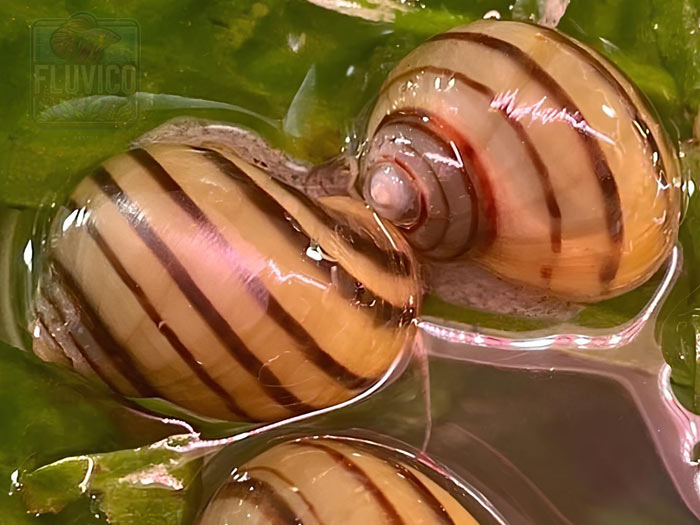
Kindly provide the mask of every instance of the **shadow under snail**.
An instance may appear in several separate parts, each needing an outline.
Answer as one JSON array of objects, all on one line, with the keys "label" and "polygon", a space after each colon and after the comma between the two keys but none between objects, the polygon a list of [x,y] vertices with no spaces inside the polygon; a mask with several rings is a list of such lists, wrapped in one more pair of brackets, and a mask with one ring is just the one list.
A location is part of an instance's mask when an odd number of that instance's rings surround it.
[{"label": "shadow under snail", "polygon": [[[367,137],[356,165],[345,161],[309,168],[266,148],[260,138],[220,125],[167,124],[142,138],[135,149],[108,160],[76,189],[69,204],[54,221],[47,264],[35,302],[34,351],[44,359],[62,362],[99,378],[126,397],[160,397],[202,414],[228,419],[275,420],[351,400],[386,373],[412,338],[421,289],[414,251],[425,260],[472,261],[510,282],[527,285],[570,301],[592,302],[624,293],[648,279],[666,259],[675,241],[680,217],[680,172],[677,156],[642,95],[621,72],[596,52],[555,31],[524,23],[481,21],[434,37],[400,62],[385,82],[368,122]],[[376,214],[350,195],[354,184]]]}]

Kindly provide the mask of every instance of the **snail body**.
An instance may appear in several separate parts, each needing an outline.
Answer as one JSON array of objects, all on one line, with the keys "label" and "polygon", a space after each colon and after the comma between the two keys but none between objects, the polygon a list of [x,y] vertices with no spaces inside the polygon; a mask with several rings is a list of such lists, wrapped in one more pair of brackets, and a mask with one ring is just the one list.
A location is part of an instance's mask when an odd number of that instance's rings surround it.
[{"label": "snail body", "polygon": [[643,97],[623,74],[597,52],[553,30],[518,22],[481,21],[434,37],[402,60],[387,78],[368,123],[367,144],[361,160],[359,185],[365,199],[379,214],[399,227],[420,255],[431,260],[470,259],[507,280],[536,287],[568,300],[591,302],[619,295],[646,281],[663,263],[675,242],[680,215],[680,171],[677,156]]},{"label": "snail body", "polygon": [[318,205],[230,153],[181,145],[156,144],[130,151],[107,160],[73,192],[69,205],[56,219],[50,242],[47,269],[41,278],[35,306],[36,316],[34,350],[41,358],[66,363],[87,374],[96,375],[116,391],[128,397],[160,397],[203,415],[236,420],[275,420],[331,406],[354,397],[383,376],[412,337],[411,318],[419,300],[415,265],[400,236],[390,240],[388,232],[364,206],[348,198],[330,198]]},{"label": "snail body", "polygon": [[198,520],[198,525],[223,525],[229,523],[288,523],[353,525],[408,524],[477,524],[476,520],[454,497],[423,473],[397,459],[383,456],[376,446],[371,448],[343,438],[309,437],[278,444],[235,470],[235,475],[221,487]]}]

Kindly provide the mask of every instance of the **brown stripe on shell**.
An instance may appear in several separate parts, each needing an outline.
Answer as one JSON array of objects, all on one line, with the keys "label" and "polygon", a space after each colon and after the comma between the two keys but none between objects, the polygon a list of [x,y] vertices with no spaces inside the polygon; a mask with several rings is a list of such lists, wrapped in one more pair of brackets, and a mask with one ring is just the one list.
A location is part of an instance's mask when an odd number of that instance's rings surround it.
[{"label": "brown stripe on shell", "polygon": [[270,525],[303,525],[303,521],[294,511],[284,498],[278,494],[274,488],[268,483],[262,480],[255,478],[243,479],[228,483],[222,487],[217,497],[227,498],[234,497],[246,501],[251,501],[255,506],[259,510],[265,515]]},{"label": "brown stripe on shell", "polygon": [[[626,110],[634,123],[633,128],[640,137],[642,141],[651,151],[651,164],[657,180],[663,188],[669,188],[669,182],[665,162],[658,143],[651,128],[639,111],[638,107],[626,89],[593,53],[573,39],[559,32],[542,26],[540,29],[552,39],[574,51],[595,70],[598,75],[612,87],[624,104]],[[646,97],[624,71],[618,69],[617,71],[628,83],[630,87],[637,95],[641,101],[646,102]],[[673,209],[672,196],[671,191],[664,191],[667,210]],[[672,213],[665,213],[665,224],[674,219]]]},{"label": "brown stripe on shell", "polygon": [[389,301],[377,296],[373,291],[369,290],[336,261],[324,259],[319,261],[310,258],[304,253],[301,257],[326,273],[328,281],[333,283],[338,293],[354,307],[363,310],[371,317],[375,326],[394,327],[404,326],[412,321],[415,316],[415,307],[411,306],[399,307],[394,305]]},{"label": "brown stripe on shell", "polygon": [[[484,203],[483,210],[487,225],[484,245],[488,246],[495,239],[497,231],[497,213],[491,184],[485,174],[484,164],[474,149],[466,138],[441,118],[423,109],[411,108],[404,108],[400,110],[386,115],[377,128],[396,122],[403,122],[416,127],[431,137],[437,142],[442,143],[448,151],[452,151],[456,148],[460,157],[465,157],[469,162],[471,170],[477,177]],[[479,228],[479,213],[480,209],[473,184],[464,162],[464,158],[458,159],[463,182],[471,201],[472,218],[469,232],[461,250],[455,254],[450,254],[453,258],[463,254],[471,248]]]},{"label": "brown stripe on shell", "polygon": [[[268,197],[266,192],[260,189],[248,175],[232,161],[216,151],[204,148],[192,147],[191,149],[203,154],[220,169],[222,173],[244,185],[243,187],[252,190],[246,192],[248,199],[260,212],[272,219],[272,224],[279,228],[285,236],[289,237],[292,233],[304,241],[300,248],[303,256],[306,261],[328,271],[334,267],[358,282],[360,281],[353,276],[338,262],[330,264],[309,259],[304,252],[311,242],[310,238],[301,231],[301,226],[295,226],[295,222],[275,219],[290,215],[275,199]],[[377,323],[404,325],[407,319],[406,312],[412,310],[412,307],[405,305],[396,305],[378,295],[375,291],[362,288],[373,296],[372,303],[382,307],[371,309]],[[301,194],[297,194],[295,189],[284,188],[303,200],[303,204],[316,213],[317,205]],[[360,306],[365,306],[369,303],[356,302]],[[330,222],[329,227],[333,227],[333,222]],[[327,215],[328,220],[334,221]],[[287,321],[283,320],[282,327]]]},{"label": "brown stripe on shell", "polygon": [[[87,364],[104,383],[113,391],[124,394],[109,378],[108,376],[92,358],[87,351],[77,339],[68,326],[63,310],[57,305],[46,289],[42,287],[42,295],[52,309],[57,312],[60,319],[66,330],[67,334],[71,341]],[[65,355],[65,350],[61,345],[61,347]]]},{"label": "brown stripe on shell", "polygon": [[383,492],[362,468],[344,454],[333,448],[317,441],[305,440],[301,440],[293,443],[301,447],[306,447],[321,450],[331,458],[346,471],[350,474],[370,493],[385,512],[387,519],[387,523],[400,524],[404,523],[395,507]]},{"label": "brown stripe on shell", "polygon": [[389,462],[397,471],[410,485],[416,493],[421,501],[429,507],[438,521],[444,525],[455,525],[455,523],[445,508],[433,493],[410,469],[398,462]]},{"label": "brown stripe on shell", "polygon": [[[295,188],[284,185],[271,177],[271,181],[288,194],[299,200],[323,225],[334,231],[352,247],[352,249],[362,254],[379,267],[392,274],[397,274],[403,276],[410,276],[414,270],[410,258],[404,253],[391,249],[383,249],[375,244],[372,240],[365,237],[352,230],[344,221],[342,217],[328,212],[310,198]],[[219,164],[223,171],[232,178],[257,186],[256,182],[229,159],[217,151],[212,149],[192,146],[191,149],[211,155],[210,159]]]},{"label": "brown stripe on shell", "polygon": [[[126,395],[123,391],[118,388],[111,380],[108,375],[92,358],[90,354],[80,342],[75,335],[69,326],[64,312],[55,301],[46,288],[42,287],[40,292],[48,304],[58,315],[65,329],[68,336],[73,344],[87,364],[104,383],[113,391]],[[126,381],[130,382],[127,376]],[[83,330],[87,331],[83,325]],[[63,348],[65,354],[65,349]]]},{"label": "brown stripe on shell", "polygon": [[266,313],[271,316],[280,327],[285,329],[300,346],[301,352],[325,374],[340,383],[346,388],[352,390],[362,389],[376,382],[379,378],[362,376],[353,372],[337,361],[327,352],[320,347],[313,338],[296,319],[283,309],[279,302],[270,297]]},{"label": "brown stripe on shell", "polygon": [[146,314],[189,368],[207,388],[215,394],[234,415],[248,419],[253,419],[235,400],[232,395],[223,388],[207,371],[180,339],[175,332],[162,318],[141,287],[123,266],[118,257],[91,221],[87,225],[87,231],[115,272],[137,300]]},{"label": "brown stripe on shell", "polygon": [[295,483],[283,473],[276,469],[268,466],[261,465],[246,468],[246,473],[250,474],[256,472],[265,472],[279,479],[287,485],[296,495],[300,497],[318,523],[319,525],[323,525],[323,521],[318,513],[317,509],[301,490],[299,490]]},{"label": "brown stripe on shell", "polygon": [[[620,264],[624,228],[620,197],[615,179],[597,139],[586,132],[583,125],[573,127],[580,137],[587,153],[601,191],[606,212],[606,220],[613,251],[607,260],[602,263],[599,280],[606,286],[614,279]],[[569,95],[553,77],[548,73],[530,56],[512,43],[482,33],[470,32],[454,32],[436,35],[431,41],[450,40],[465,41],[489,48],[502,54],[514,62],[534,81],[541,85],[563,108],[578,124],[585,124],[585,118]]]},{"label": "brown stripe on shell", "polygon": [[203,320],[208,324],[232,357],[254,378],[258,381],[265,392],[279,404],[298,414],[311,411],[315,408],[301,401],[280,382],[276,375],[251,352],[210,300],[200,289],[177,257],[151,227],[142,211],[121,188],[104,167],[100,167],[92,176],[94,180],[105,194],[117,207],[133,229],[156,257]]},{"label": "brown stripe on shell", "polygon": [[[539,178],[550,218],[550,238],[551,248],[554,253],[560,253],[562,240],[562,221],[561,212],[551,180],[549,170],[529,136],[524,126],[517,120],[510,118],[505,108],[501,108],[499,112],[523,144]],[[448,76],[489,98],[491,102],[496,97],[496,93],[489,87],[469,77],[465,74],[446,68],[426,65],[411,69],[393,78],[383,86],[380,92],[380,96],[398,82],[425,72],[440,76]]]},{"label": "brown stripe on shell", "polygon": [[[299,348],[307,359],[314,363],[321,371],[351,390],[364,388],[377,381],[378,378],[362,376],[353,372],[337,361],[321,347],[299,322],[289,313],[267,289],[261,279],[241,264],[244,258],[240,256],[206,215],[161,165],[146,150],[138,149],[129,152],[149,173],[170,197],[212,238],[225,253],[229,262],[258,303],[278,326],[281,330],[285,331],[299,344]],[[248,192],[251,200],[261,205],[262,191]],[[266,207],[261,211],[269,216],[269,202],[265,202]],[[290,223],[288,230],[293,230]]]},{"label": "brown stripe on shell", "polygon": [[[415,317],[415,306],[396,307],[390,302],[376,295],[362,283],[358,282],[341,265],[335,264],[331,269],[331,280],[337,284],[341,296],[348,300],[353,307],[365,311],[372,319],[374,326],[391,328],[404,326],[410,323]],[[342,280],[352,281],[353,285],[352,289],[342,290]]]},{"label": "brown stripe on shell", "polygon": [[[402,229],[408,233],[416,230],[427,220],[440,220],[434,217],[429,219],[428,214],[428,207],[425,196],[424,191],[420,191],[420,213],[415,225]],[[422,251],[429,251],[435,248],[441,242],[448,230],[449,222],[446,218],[442,222],[443,228],[440,236],[436,238],[432,244],[427,246],[416,248]],[[431,174],[437,181],[441,199],[448,210],[450,208],[443,188],[436,173],[431,164],[430,162],[425,163]],[[410,169],[397,157],[392,160],[405,172],[410,176],[415,179],[412,174]],[[417,155],[422,156],[414,147],[409,144],[404,144],[404,147],[412,151]]]},{"label": "brown stripe on shell", "polygon": [[[80,286],[69,271],[56,257],[52,256],[50,261],[54,276],[59,284],[71,301],[80,318],[80,323],[96,342],[105,357],[134,388],[142,397],[163,397],[140,370],[130,354],[122,347],[102,321]],[[73,338],[77,348],[99,377],[105,380],[106,375],[89,355],[87,351],[77,342],[77,338]],[[62,317],[62,322],[67,323],[59,306],[52,302],[52,306],[57,310]],[[118,392],[111,381],[104,381],[109,386]]]},{"label": "brown stripe on shell", "polygon": [[553,269],[551,266],[547,265],[543,265],[540,269],[540,275],[544,280],[549,281],[551,280],[553,273]]},{"label": "brown stripe on shell", "polygon": [[[637,106],[627,90],[603,64],[590,51],[574,40],[551,28],[541,27],[539,29],[552,39],[574,51],[587,63],[592,66],[596,73],[612,87],[624,104],[629,116],[636,124],[634,128],[652,152],[652,164],[658,179],[664,187],[668,187],[669,183],[667,179],[665,164],[657,141],[650,127],[640,113]],[[618,70],[619,74],[628,81],[631,89],[635,90],[640,100],[644,101],[646,96],[638,90],[635,84],[622,70]],[[666,198],[671,199],[668,193]]]}]

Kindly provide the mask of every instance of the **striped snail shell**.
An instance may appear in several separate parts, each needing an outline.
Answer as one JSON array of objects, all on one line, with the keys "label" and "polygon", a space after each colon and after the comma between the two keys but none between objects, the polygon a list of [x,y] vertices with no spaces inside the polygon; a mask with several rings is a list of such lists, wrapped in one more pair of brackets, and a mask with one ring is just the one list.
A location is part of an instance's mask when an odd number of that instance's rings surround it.
[{"label": "striped snail shell", "polygon": [[333,437],[306,437],[277,445],[235,470],[230,479],[220,487],[198,520],[198,525],[222,525],[236,523],[322,524],[326,525],[451,524],[469,525],[478,523],[456,499],[422,472],[398,459],[388,456],[387,451],[358,440]]},{"label": "striped snail shell", "polygon": [[128,397],[159,397],[206,416],[240,420],[275,420],[323,408],[351,399],[385,375],[413,335],[412,317],[419,297],[415,263],[405,242],[360,203],[348,197],[327,198],[319,206],[230,153],[181,145],[156,144],[130,151],[107,160],[75,189],[69,208],[56,218],[46,265],[35,303],[34,350],[40,357],[74,366],[79,371],[97,376],[116,391]]},{"label": "striped snail shell", "polygon": [[588,302],[619,295],[646,281],[666,259],[675,241],[680,215],[680,171],[677,156],[642,95],[618,69],[595,51],[556,31],[525,23],[485,20],[436,36],[403,59],[385,81],[369,121],[359,180],[365,200],[382,216],[398,226],[421,255],[434,259],[469,258],[507,280],[537,287],[564,299]]}]

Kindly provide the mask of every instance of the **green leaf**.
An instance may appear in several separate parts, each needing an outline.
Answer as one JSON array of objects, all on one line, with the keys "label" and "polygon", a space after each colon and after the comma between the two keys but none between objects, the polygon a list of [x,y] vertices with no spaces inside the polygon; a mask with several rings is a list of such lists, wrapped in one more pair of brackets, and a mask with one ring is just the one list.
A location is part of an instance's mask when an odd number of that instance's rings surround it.
[{"label": "green leaf", "polygon": [[170,438],[146,447],[103,454],[86,455],[66,458],[33,471],[20,477],[20,493],[28,512],[40,514],[60,512],[69,504],[87,497],[92,498],[111,525],[179,525],[192,522],[199,486],[199,474],[202,464],[202,458],[199,452],[183,452],[178,448],[197,437],[183,435]]},{"label": "green leaf", "polygon": [[[0,478],[9,481],[13,472],[33,469],[68,456],[93,452],[105,452],[136,447],[162,439],[170,434],[183,433],[183,427],[144,416],[120,404],[112,394],[72,372],[40,361],[32,355],[0,343],[0,418],[3,422],[0,434]],[[0,492],[0,522],[17,525],[33,523],[19,498],[10,496],[6,490]],[[82,524],[93,523],[94,519],[87,504],[66,508],[66,513]],[[56,521],[50,520],[46,523],[68,523],[62,520]]]},{"label": "green leaf", "polygon": [[656,326],[656,337],[661,347],[665,360],[672,370],[671,378],[672,386],[680,402],[689,410],[700,414],[700,377],[698,365],[698,347],[700,343],[700,268],[698,264],[700,260],[700,195],[697,190],[700,179],[700,148],[695,144],[687,144],[683,153],[683,165],[689,188],[693,188],[689,199],[685,217],[680,229],[679,238],[684,250],[684,260],[683,271],[659,315]]},{"label": "green leaf", "polygon": [[652,12],[651,23],[656,35],[659,53],[665,66],[674,73],[674,77],[678,83],[686,103],[693,111],[697,111],[698,104],[700,100],[700,33],[699,29],[700,13],[700,3],[696,0],[681,0],[670,2],[662,0],[653,0],[652,5]]}]

